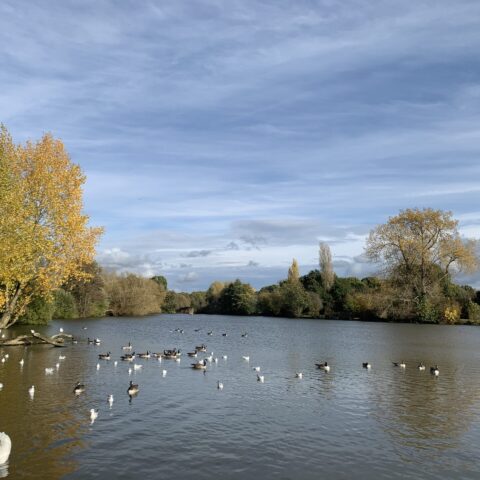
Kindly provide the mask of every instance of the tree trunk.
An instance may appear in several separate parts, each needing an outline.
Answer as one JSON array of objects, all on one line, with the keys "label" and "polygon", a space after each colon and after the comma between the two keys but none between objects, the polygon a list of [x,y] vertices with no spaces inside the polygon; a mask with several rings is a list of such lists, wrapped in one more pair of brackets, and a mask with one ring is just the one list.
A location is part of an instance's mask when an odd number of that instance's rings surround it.
[{"label": "tree trunk", "polygon": [[12,325],[17,321],[17,317],[13,315],[18,300],[21,293],[22,289],[19,283],[16,288],[15,292],[11,300],[6,304],[5,309],[3,313],[0,318],[0,329],[8,328]]}]

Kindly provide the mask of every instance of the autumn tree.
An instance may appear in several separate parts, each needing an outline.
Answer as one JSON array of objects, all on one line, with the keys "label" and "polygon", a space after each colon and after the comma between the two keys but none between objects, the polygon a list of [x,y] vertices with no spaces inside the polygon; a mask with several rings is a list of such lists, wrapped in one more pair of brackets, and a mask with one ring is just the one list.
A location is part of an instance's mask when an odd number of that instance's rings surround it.
[{"label": "autumn tree", "polygon": [[84,275],[81,266],[92,261],[101,229],[88,227],[88,217],[83,212],[82,187],[86,179],[79,166],[71,162],[62,142],[47,134],[36,142],[28,142],[24,145],[16,145],[3,125],[0,129],[0,328],[7,328],[16,322],[32,299],[39,297],[50,298],[53,291],[65,283],[68,279]]},{"label": "autumn tree", "polygon": [[333,269],[332,261],[332,257],[329,245],[325,242],[321,242],[319,246],[319,263],[321,278],[323,287],[327,293],[332,287],[334,283],[335,279],[335,275]]},{"label": "autumn tree", "polygon": [[458,231],[458,222],[452,218],[452,213],[430,209],[406,209],[396,216],[389,218],[388,222],[371,231],[367,241],[366,250],[367,257],[372,261],[383,264],[387,277],[396,288],[402,292],[403,300],[407,303],[413,303],[416,312],[420,314],[424,309],[428,310],[429,300],[441,290],[442,282],[449,281],[453,274],[461,272],[471,272],[475,270],[478,262],[475,251],[476,241],[462,239]]},{"label": "autumn tree", "polygon": [[292,263],[288,271],[288,276],[287,278],[289,282],[298,282],[300,277],[299,269],[297,260],[293,259]]}]

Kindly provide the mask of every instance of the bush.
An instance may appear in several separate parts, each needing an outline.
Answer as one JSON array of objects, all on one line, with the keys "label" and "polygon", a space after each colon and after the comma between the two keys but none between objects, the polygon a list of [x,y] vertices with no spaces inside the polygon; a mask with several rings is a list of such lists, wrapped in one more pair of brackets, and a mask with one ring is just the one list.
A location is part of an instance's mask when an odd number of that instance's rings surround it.
[{"label": "bush", "polygon": [[66,291],[62,289],[58,289],[54,294],[53,311],[53,318],[58,319],[67,319],[78,318],[78,314],[75,303],[75,300],[72,293]]},{"label": "bush", "polygon": [[49,323],[52,319],[54,308],[53,302],[41,297],[34,297],[26,309],[25,313],[20,317],[17,323],[25,325],[45,325]]}]

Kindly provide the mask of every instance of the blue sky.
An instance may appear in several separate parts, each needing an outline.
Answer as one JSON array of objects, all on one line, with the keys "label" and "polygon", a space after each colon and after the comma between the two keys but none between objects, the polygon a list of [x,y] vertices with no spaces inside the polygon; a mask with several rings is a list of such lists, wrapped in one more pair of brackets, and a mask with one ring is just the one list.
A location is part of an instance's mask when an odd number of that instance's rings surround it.
[{"label": "blue sky", "polygon": [[[35,1],[3,0],[0,5],[0,119],[19,142],[49,131],[64,141],[73,159],[86,172],[85,207],[93,224],[107,228],[98,250],[98,260],[107,267],[149,275],[165,274],[172,288],[188,291],[207,287],[212,280],[242,278],[257,287],[281,280],[294,256],[304,273],[316,266],[319,240],[330,243],[338,274],[363,276],[373,269],[362,256],[365,237],[371,228],[407,207],[430,207],[452,210],[465,236],[480,238],[480,1],[444,0],[407,2],[367,0],[275,1]],[[480,287],[476,276],[467,280]]]}]

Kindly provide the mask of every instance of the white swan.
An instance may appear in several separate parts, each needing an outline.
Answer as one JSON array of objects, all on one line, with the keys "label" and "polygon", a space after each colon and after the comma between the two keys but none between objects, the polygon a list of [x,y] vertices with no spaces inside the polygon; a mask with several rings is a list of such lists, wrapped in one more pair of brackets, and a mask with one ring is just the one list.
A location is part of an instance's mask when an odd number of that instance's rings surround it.
[{"label": "white swan", "polygon": [[11,444],[12,446],[11,440],[9,436],[3,432],[0,432],[0,465],[4,464],[7,462],[10,455],[11,449]]}]

